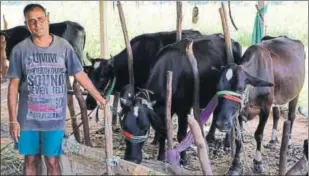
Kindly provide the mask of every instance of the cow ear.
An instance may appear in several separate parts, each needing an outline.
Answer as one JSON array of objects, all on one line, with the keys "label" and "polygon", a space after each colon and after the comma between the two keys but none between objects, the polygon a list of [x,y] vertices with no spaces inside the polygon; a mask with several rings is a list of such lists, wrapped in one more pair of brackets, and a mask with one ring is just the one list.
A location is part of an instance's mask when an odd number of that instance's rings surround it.
[{"label": "cow ear", "polygon": [[87,59],[92,63],[92,67],[94,65],[95,61],[95,59],[90,56],[89,55],[88,51],[86,54]]},{"label": "cow ear", "polygon": [[246,72],[244,70],[244,72],[246,76],[246,83],[256,87],[273,87],[274,85],[274,84],[258,78],[252,76]]},{"label": "cow ear", "polygon": [[114,58],[111,54],[110,56],[112,57],[108,60],[108,63],[109,65],[113,65]]}]

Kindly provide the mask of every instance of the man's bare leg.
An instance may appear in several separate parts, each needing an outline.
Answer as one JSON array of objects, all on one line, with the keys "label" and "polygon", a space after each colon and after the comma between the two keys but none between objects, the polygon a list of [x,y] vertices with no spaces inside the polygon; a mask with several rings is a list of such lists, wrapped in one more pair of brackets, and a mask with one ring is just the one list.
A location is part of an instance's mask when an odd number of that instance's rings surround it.
[{"label": "man's bare leg", "polygon": [[57,156],[47,157],[45,155],[45,161],[47,168],[47,175],[61,175],[61,169],[60,164],[59,161],[60,163],[60,158],[59,156],[55,157]]},{"label": "man's bare leg", "polygon": [[37,165],[39,161],[40,163],[40,155],[27,155],[25,156],[24,169],[24,174],[27,175],[36,175],[37,173]]}]

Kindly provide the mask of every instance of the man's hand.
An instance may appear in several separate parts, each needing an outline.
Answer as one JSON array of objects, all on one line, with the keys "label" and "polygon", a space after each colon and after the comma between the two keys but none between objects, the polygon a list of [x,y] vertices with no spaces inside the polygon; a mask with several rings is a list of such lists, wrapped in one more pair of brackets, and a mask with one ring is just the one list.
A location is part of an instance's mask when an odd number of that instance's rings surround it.
[{"label": "man's hand", "polygon": [[106,104],[106,100],[102,97],[101,93],[95,88],[92,82],[88,77],[89,76],[82,71],[74,75],[75,79],[86,89],[87,89],[90,95],[96,100],[97,104],[98,105],[99,105],[101,109],[103,109],[105,104]]},{"label": "man's hand", "polygon": [[106,105],[106,100],[102,97],[100,97],[100,98],[96,100],[98,106],[102,109],[104,109],[105,103]]},{"label": "man's hand", "polygon": [[10,134],[12,138],[15,142],[18,142],[18,140],[20,136],[20,126],[18,122],[10,122],[9,126],[10,130]]}]

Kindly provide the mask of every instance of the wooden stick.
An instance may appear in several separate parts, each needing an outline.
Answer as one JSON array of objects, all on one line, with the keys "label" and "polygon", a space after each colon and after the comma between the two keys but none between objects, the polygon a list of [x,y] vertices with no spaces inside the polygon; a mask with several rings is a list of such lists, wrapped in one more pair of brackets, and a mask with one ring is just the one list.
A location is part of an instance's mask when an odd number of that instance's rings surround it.
[{"label": "wooden stick", "polygon": [[190,127],[190,131],[191,131],[194,138],[198,153],[199,159],[201,166],[203,174],[204,175],[213,175],[211,165],[206,147],[206,142],[203,137],[197,121],[190,115],[188,115],[188,123]]},{"label": "wooden stick", "polygon": [[286,174],[287,176],[290,175],[301,175],[301,171],[304,170],[306,170],[308,173],[308,162],[305,157],[303,157],[291,168],[290,169]]},{"label": "wooden stick", "polygon": [[280,151],[279,169],[279,175],[285,175],[286,171],[286,167],[287,159],[286,157],[288,148],[288,144],[290,132],[290,126],[291,122],[288,120],[287,119],[284,123],[282,138],[282,141]]},{"label": "wooden stick", "polygon": [[128,57],[128,61],[129,79],[129,83],[134,86],[134,78],[133,61],[133,57],[132,50],[128,35],[125,19],[122,6],[120,1],[117,1],[117,3],[119,14],[123,32],[126,45]]},{"label": "wooden stick", "polygon": [[176,26],[177,32],[176,39],[177,43],[179,41],[181,41],[182,37],[182,20],[183,16],[182,15],[182,3],[181,1],[177,1],[176,3],[177,19]]},{"label": "wooden stick", "polygon": [[173,128],[171,116],[171,108],[172,86],[172,82],[173,72],[169,71],[167,71],[167,83],[166,87],[167,91],[166,100],[166,124],[167,128],[168,146],[168,150],[174,149],[173,148]]},{"label": "wooden stick", "polygon": [[85,142],[86,145],[92,147],[91,140],[90,142],[89,126],[87,114],[87,111],[86,104],[81,92],[80,86],[74,78],[73,86],[74,92],[78,101],[81,111],[81,115],[83,123],[84,138]]},{"label": "wooden stick", "polygon": [[223,3],[221,3],[222,7],[220,8],[219,9],[221,19],[222,23],[222,24],[224,35],[226,46],[226,51],[228,62],[229,63],[233,63],[234,61],[232,50],[231,38],[230,37],[229,27],[227,21],[227,17],[225,7]]},{"label": "wooden stick", "polygon": [[230,139],[231,153],[231,157],[234,158],[236,150],[235,141],[235,126],[233,125],[230,131]]},{"label": "wooden stick", "polygon": [[113,97],[110,97],[110,98],[107,103],[105,107],[104,113],[105,121],[105,138],[106,146],[105,144],[106,157],[107,171],[108,175],[114,175],[113,168],[110,164],[113,154],[113,148],[112,131],[112,114],[110,109],[111,105],[112,107]]},{"label": "wooden stick", "polygon": [[113,113],[112,121],[113,127],[116,127],[118,119],[117,116],[118,118],[117,112],[118,108],[119,98],[120,94],[119,96],[119,92],[115,92],[114,95],[114,99],[113,106],[115,109],[115,111],[116,113]]},{"label": "wooden stick", "polygon": [[[77,120],[75,116],[76,113],[75,112],[74,105],[73,96],[72,94],[68,94],[67,97],[67,103],[69,111],[69,112],[71,119],[71,123],[75,139],[80,143],[81,141],[79,128],[77,126]],[[67,77],[67,88],[70,89],[68,90],[73,89],[70,82],[69,77]]]},{"label": "wooden stick", "polygon": [[192,70],[193,70],[194,83],[194,87],[193,104],[194,116],[199,123],[200,125],[201,131],[204,137],[204,135],[203,128],[201,122],[200,116],[199,99],[199,89],[200,85],[199,80],[199,74],[197,66],[197,62],[193,52],[192,46],[193,48],[193,41],[191,41],[186,48],[186,54],[190,62]]}]

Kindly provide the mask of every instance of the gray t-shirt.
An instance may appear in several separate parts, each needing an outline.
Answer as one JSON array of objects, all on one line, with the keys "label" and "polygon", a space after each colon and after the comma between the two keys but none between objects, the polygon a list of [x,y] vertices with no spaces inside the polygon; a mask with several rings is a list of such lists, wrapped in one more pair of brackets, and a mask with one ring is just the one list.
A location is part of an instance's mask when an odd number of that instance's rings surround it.
[{"label": "gray t-shirt", "polygon": [[29,37],[19,43],[14,47],[10,56],[10,61],[8,73],[8,77],[13,78],[20,78],[18,110],[18,121],[20,124],[22,130],[36,130],[40,131],[57,130],[63,130],[65,126],[66,109],[67,99],[67,88],[66,83],[67,74],[71,76],[83,70],[76,54],[71,45],[63,38],[53,35],[53,40],[50,46],[46,48],[37,47]]}]

